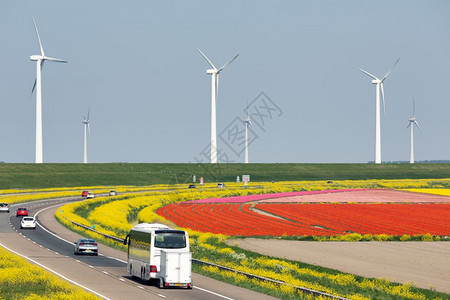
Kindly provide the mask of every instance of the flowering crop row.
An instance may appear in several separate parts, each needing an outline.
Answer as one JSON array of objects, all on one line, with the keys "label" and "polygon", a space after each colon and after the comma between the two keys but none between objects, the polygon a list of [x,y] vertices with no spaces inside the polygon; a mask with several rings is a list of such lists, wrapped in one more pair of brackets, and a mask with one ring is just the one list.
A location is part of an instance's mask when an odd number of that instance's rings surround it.
[{"label": "flowering crop row", "polygon": [[435,235],[450,235],[450,204],[257,204],[253,208],[272,214],[272,216],[253,211],[251,204],[191,204],[179,203],[159,208],[156,212],[181,227],[191,228],[197,231],[246,236],[269,235],[275,236],[282,235],[325,235],[329,236],[354,232],[362,234],[380,234],[401,235],[406,234],[413,235],[429,233]]},{"label": "flowering crop row", "polygon": [[187,201],[184,203],[242,203],[246,202],[257,201],[267,199],[281,198],[295,196],[311,195],[322,194],[335,193],[357,191],[364,191],[369,189],[343,189],[339,190],[330,190],[310,191],[288,192],[268,194],[261,194],[241,196],[235,196],[224,198],[212,198],[202,199],[191,201]]}]

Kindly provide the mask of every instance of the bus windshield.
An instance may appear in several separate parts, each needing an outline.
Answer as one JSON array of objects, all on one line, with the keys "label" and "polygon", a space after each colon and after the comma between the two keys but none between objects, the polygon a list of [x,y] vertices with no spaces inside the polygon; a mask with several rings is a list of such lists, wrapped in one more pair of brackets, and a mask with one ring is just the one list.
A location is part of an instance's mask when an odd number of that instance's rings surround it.
[{"label": "bus windshield", "polygon": [[184,232],[156,232],[155,235],[155,241],[154,246],[158,248],[171,249],[176,249],[185,248],[186,246],[186,238]]}]

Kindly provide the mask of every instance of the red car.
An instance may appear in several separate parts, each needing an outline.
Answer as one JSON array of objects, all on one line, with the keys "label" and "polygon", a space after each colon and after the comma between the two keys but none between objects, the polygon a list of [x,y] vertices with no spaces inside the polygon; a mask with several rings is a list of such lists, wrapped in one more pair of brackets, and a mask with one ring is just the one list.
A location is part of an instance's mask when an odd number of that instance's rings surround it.
[{"label": "red car", "polygon": [[89,193],[88,191],[82,191],[81,196],[83,197],[87,197]]},{"label": "red car", "polygon": [[16,217],[23,216],[28,216],[28,212],[27,208],[18,208],[16,212]]}]

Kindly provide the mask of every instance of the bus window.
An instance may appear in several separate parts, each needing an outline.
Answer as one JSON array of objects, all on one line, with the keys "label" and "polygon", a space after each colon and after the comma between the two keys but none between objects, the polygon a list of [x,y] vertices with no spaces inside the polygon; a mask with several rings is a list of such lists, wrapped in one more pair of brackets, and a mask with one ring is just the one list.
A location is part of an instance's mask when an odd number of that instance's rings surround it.
[{"label": "bus window", "polygon": [[184,232],[175,232],[177,233],[169,232],[160,232],[155,234],[155,241],[154,245],[156,248],[171,249],[176,249],[185,248],[186,246],[186,238]]}]

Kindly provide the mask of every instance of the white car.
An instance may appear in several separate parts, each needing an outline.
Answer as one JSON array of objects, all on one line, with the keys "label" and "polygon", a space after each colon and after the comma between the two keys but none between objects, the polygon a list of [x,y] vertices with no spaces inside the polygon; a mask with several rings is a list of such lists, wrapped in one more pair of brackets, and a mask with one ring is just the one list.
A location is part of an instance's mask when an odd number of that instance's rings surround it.
[{"label": "white car", "polygon": [[116,196],[117,194],[118,193],[114,190],[112,190],[109,192],[109,196]]},{"label": "white car", "polygon": [[89,192],[86,198],[89,199],[93,199],[95,197],[94,193]]},{"label": "white car", "polygon": [[0,203],[0,212],[5,212],[9,213],[10,211],[10,207],[8,203]]},{"label": "white car", "polygon": [[74,253],[75,255],[82,254],[89,254],[98,255],[98,246],[96,241],[92,239],[89,239],[83,238],[78,240],[78,241],[74,243]]},{"label": "white car", "polygon": [[20,228],[22,229],[27,228],[36,229],[36,221],[34,217],[23,217],[21,221]]}]

